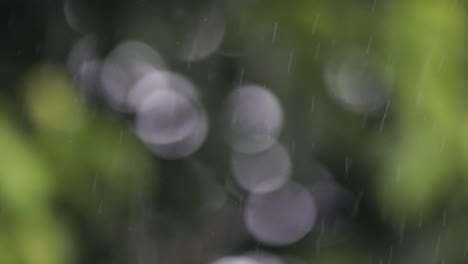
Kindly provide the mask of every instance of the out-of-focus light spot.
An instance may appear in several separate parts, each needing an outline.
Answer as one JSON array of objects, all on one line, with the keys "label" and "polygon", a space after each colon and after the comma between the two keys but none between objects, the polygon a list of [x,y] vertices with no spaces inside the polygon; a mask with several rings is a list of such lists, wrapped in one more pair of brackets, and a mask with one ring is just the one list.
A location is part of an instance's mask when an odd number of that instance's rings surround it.
[{"label": "out-of-focus light spot", "polygon": [[356,198],[351,192],[335,182],[330,181],[328,182],[320,182],[313,185],[310,190],[316,202],[318,216],[317,227],[320,226],[320,228],[317,228],[314,233],[317,235],[321,235],[326,234],[327,238],[334,240],[341,239],[351,232],[352,232],[353,221],[351,218],[356,214],[359,209],[360,198]]},{"label": "out-of-focus light spot", "polygon": [[201,60],[209,56],[218,50],[222,42],[224,35],[225,27],[223,15],[216,9],[212,9],[204,15],[200,20],[188,34],[179,53],[179,58],[184,61],[191,62]]},{"label": "out-of-focus light spot", "polygon": [[79,19],[77,14],[77,5],[76,0],[64,0],[64,13],[66,21],[70,27],[71,28],[76,31],[81,32],[83,29],[83,25],[80,23],[82,23]]},{"label": "out-of-focus light spot", "polygon": [[201,160],[193,156],[188,162],[189,168],[193,175],[196,180],[202,194],[201,204],[201,211],[214,211],[223,209],[227,209],[228,194],[225,186],[225,182],[219,180],[214,170],[209,163]]},{"label": "out-of-focus light spot", "polygon": [[[164,158],[181,158],[189,155],[196,151],[201,145],[206,137],[208,126],[208,122],[206,114],[193,95],[192,84],[187,80],[182,81],[182,83],[190,84],[190,87],[172,86],[173,83],[162,77],[162,75],[153,74],[144,79],[136,85],[135,91],[140,91],[141,94],[135,97],[144,97],[138,106],[137,111],[137,116],[136,129],[139,136],[149,147],[154,153]],[[134,102],[140,102],[136,98]],[[181,83],[175,82],[176,85]]]},{"label": "out-of-focus light spot", "polygon": [[274,255],[264,252],[259,252],[261,251],[257,252],[254,252],[245,254],[238,256],[230,256],[221,258],[211,263],[214,264],[283,264],[284,262],[279,258]]},{"label": "out-of-focus light spot", "polygon": [[262,264],[257,261],[251,258],[244,256],[227,256],[229,257],[224,257],[214,261],[210,264]]},{"label": "out-of-focus light spot", "polygon": [[302,261],[304,260],[298,258],[294,256],[295,257],[291,256],[282,256],[281,258],[284,264],[306,264],[306,262]]},{"label": "out-of-focus light spot", "polygon": [[326,182],[330,181],[333,182],[335,181],[335,177],[325,165],[320,162],[316,160],[312,160],[298,166],[297,165],[296,171],[298,175],[301,180],[300,181],[306,185],[310,185],[314,184],[318,182]]},{"label": "out-of-focus light spot", "polygon": [[133,87],[130,92],[128,96],[128,105],[133,109],[138,109],[142,104],[142,102],[156,90],[165,89],[171,90],[183,95],[189,99],[194,101],[198,101],[198,93],[194,85],[187,79],[183,75],[173,72],[168,71],[154,70],[153,72],[147,75],[137,82]]},{"label": "out-of-focus light spot", "polygon": [[203,234],[199,236],[203,242],[205,248],[210,248],[216,252],[241,247],[249,237],[243,221],[243,216],[238,204],[232,200],[227,200],[222,207],[206,207],[202,208],[197,215],[203,224],[198,228]]},{"label": "out-of-focus light spot", "polygon": [[342,106],[348,110],[359,113],[372,113],[380,110],[387,100],[389,92],[389,87],[380,70],[377,64],[371,61],[363,55],[353,55],[341,60],[334,60],[330,61],[326,68],[325,74],[325,78],[329,92]]},{"label": "out-of-focus light spot", "polygon": [[82,38],[74,45],[69,54],[67,62],[67,69],[73,77],[74,82],[80,91],[81,94],[86,98],[95,92],[98,84],[100,67],[101,67],[101,62],[98,56],[97,45],[98,45],[95,35],[89,34]]},{"label": "out-of-focus light spot", "polygon": [[198,124],[198,112],[195,106],[185,97],[173,91],[165,89],[161,89],[154,92],[147,98],[139,109],[137,127],[139,134],[145,141],[157,144],[167,144],[179,141],[188,136]]},{"label": "out-of-focus light spot", "polygon": [[181,140],[170,144],[158,144],[154,143],[146,142],[149,147],[153,152],[161,157],[169,159],[174,159],[183,158],[189,156],[195,152],[200,148],[204,141],[206,137],[208,130],[208,122],[207,117],[205,112],[199,112],[198,124],[188,136]]},{"label": "out-of-focus light spot", "polygon": [[95,22],[92,18],[92,1],[72,0],[63,0],[63,9],[65,20],[69,27],[73,30],[77,32],[90,32],[95,24]]},{"label": "out-of-focus light spot", "polygon": [[282,186],[289,178],[291,170],[291,163],[289,155],[283,146],[279,144],[276,144],[266,150],[254,153],[244,153],[234,152],[231,158],[231,164],[233,175],[240,186],[253,193],[263,193],[272,191]]},{"label": "out-of-focus light spot", "polygon": [[97,40],[95,35],[91,34],[87,34],[76,42],[76,43],[72,48],[69,54],[67,62],[67,66],[68,70],[74,73],[78,71],[84,63],[93,60],[97,59]]},{"label": "out-of-focus light spot", "polygon": [[97,86],[99,78],[99,73],[101,65],[101,60],[91,60],[82,64],[79,70],[74,77],[74,81],[78,86],[82,95],[86,96],[85,97],[95,93]]},{"label": "out-of-focus light spot", "polygon": [[336,213],[338,211],[343,209],[347,209],[351,210],[349,207],[353,206],[354,198],[351,192],[336,183],[330,181],[328,182],[322,182],[314,184],[311,188],[311,193],[315,199],[319,214],[324,214],[324,215]]},{"label": "out-of-focus light spot", "polygon": [[278,190],[268,193],[251,195],[247,201],[244,218],[246,225],[251,235],[257,240],[269,245],[278,246],[287,245],[296,242],[305,236],[312,228],[315,222],[316,214],[316,208],[314,200],[311,194],[302,186],[291,181]]},{"label": "out-of-focus light spot", "polygon": [[155,69],[160,70],[164,68],[164,64],[163,60],[157,52],[147,45],[141,42],[135,41],[127,41],[118,46],[108,55],[101,68],[101,78],[100,78],[104,96],[113,108],[120,111],[130,111],[128,104],[128,95],[130,90],[136,82],[148,74],[153,73]]},{"label": "out-of-focus light spot", "polygon": [[247,256],[251,258],[260,264],[286,264],[278,257],[272,254],[260,251],[255,251],[257,252],[253,252],[245,254],[244,256]]},{"label": "out-of-focus light spot", "polygon": [[261,151],[266,149],[274,144],[283,124],[283,113],[282,108],[278,99],[272,92],[265,88],[257,85],[246,85],[234,90],[229,96],[227,108],[227,116],[225,122],[227,121],[228,135],[231,146],[238,152],[249,152],[249,153]]}]

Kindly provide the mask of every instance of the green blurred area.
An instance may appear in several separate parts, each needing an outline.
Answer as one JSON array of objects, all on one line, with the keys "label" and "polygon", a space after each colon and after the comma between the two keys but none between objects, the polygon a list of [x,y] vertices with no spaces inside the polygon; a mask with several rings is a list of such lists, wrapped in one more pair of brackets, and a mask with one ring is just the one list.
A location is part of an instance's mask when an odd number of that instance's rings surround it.
[{"label": "green blurred area", "polygon": [[[286,248],[272,248],[273,253],[298,255],[308,263],[467,263],[468,173],[467,79],[468,5],[462,1],[370,0],[338,1],[214,1],[104,1],[99,3],[75,0],[86,7],[78,15],[86,23],[86,33],[74,32],[65,21],[62,1],[22,1],[3,4],[1,20],[5,30],[0,52],[0,263],[51,264],[86,263],[139,263],[129,244],[134,211],[144,203],[161,203],[157,209],[174,211],[188,222],[200,220],[195,215],[200,206],[201,197],[210,196],[194,181],[190,165],[193,160],[204,160],[220,174],[224,174],[228,153],[218,121],[225,95],[238,84],[240,78],[265,85],[272,89],[282,101],[286,116],[284,140],[296,143],[293,163],[301,164],[313,158],[324,162],[353,193],[361,194],[363,207],[354,220],[354,231],[323,242],[318,254],[316,240],[305,240]],[[84,99],[66,68],[67,55],[75,42],[90,31],[102,39],[102,56],[119,42],[128,39],[144,41],[159,51],[173,70],[181,72],[199,86],[212,125],[206,142],[193,158],[175,161],[162,160],[151,154],[133,133],[128,116],[112,111],[100,102],[89,102]],[[331,57],[357,52],[365,54],[380,65],[392,88],[385,108],[375,116],[362,115],[342,108],[327,92],[324,72]],[[176,60],[176,49],[184,30],[204,8],[214,5],[221,9],[225,17],[226,31],[221,49],[236,56],[214,55],[193,66]],[[344,172],[348,160],[354,161],[350,175]],[[181,254],[192,249],[178,248]],[[276,24],[275,41],[271,37]]]}]

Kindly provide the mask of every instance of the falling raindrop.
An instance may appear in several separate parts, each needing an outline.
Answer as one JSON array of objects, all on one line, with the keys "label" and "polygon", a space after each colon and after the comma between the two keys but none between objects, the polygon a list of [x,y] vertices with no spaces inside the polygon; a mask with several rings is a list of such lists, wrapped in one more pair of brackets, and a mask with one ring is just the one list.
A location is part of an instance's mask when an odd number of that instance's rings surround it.
[{"label": "falling raindrop", "polygon": [[277,32],[278,27],[278,23],[274,23],[273,34],[272,39],[272,43],[275,43]]}]

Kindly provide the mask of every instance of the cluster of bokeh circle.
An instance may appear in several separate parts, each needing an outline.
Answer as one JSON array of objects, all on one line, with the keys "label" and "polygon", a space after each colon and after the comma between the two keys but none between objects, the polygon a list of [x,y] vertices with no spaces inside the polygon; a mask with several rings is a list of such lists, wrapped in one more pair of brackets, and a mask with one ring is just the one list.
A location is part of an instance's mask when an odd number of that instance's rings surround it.
[{"label": "cluster of bokeh circle", "polygon": [[[299,181],[293,177],[294,166],[288,149],[280,139],[285,123],[284,109],[278,96],[268,87],[252,82],[244,82],[232,88],[224,100],[224,110],[222,116],[223,130],[229,150],[229,175],[247,195],[242,211],[244,224],[251,237],[260,243],[275,247],[285,246],[298,242],[312,232],[320,220],[323,229],[323,217],[337,204],[349,204],[356,199],[351,193],[339,184],[322,164],[314,162],[314,180]],[[208,115],[196,84],[181,73],[171,70],[161,55],[150,45],[142,41],[130,40],[123,41],[117,45],[102,59],[98,56],[96,35],[88,34],[78,41],[72,49],[68,58],[67,66],[84,97],[98,91],[109,107],[119,112],[131,113],[135,118],[131,129],[151,152],[163,159],[184,159],[196,153],[207,139],[210,126]],[[326,66],[324,77],[330,95],[348,110],[366,115],[381,109],[385,102],[388,92],[376,74],[371,74],[375,67],[360,56],[353,56],[333,60]],[[188,34],[176,58],[191,64],[199,62],[216,53],[223,41],[225,26],[222,14],[217,9],[210,9]],[[214,260],[213,264],[271,264],[284,262],[274,256],[256,253],[225,257]],[[380,90],[373,89],[374,85],[385,88]]]}]

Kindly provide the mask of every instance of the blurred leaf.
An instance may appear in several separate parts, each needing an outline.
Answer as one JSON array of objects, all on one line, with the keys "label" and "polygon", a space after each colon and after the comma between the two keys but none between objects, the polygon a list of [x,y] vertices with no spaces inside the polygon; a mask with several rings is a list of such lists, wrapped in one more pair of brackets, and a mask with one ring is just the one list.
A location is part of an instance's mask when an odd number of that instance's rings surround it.
[{"label": "blurred leaf", "polygon": [[64,229],[60,224],[55,222],[51,218],[47,221],[41,221],[25,223],[16,227],[15,238],[16,246],[19,250],[19,254],[23,264],[70,264],[74,263],[72,251],[72,244],[67,235]]},{"label": "blurred leaf", "polygon": [[0,170],[0,198],[5,201],[6,208],[11,209],[15,212],[24,215],[33,215],[41,212],[51,196],[54,190],[54,184],[49,169],[38,154],[27,141],[23,138],[22,134],[13,127],[6,118],[0,116],[0,159],[1,163]]},{"label": "blurred leaf", "polygon": [[83,126],[86,120],[85,110],[81,104],[81,100],[77,94],[71,89],[73,88],[70,81],[61,69],[50,65],[41,65],[32,71],[27,77],[25,85],[26,99],[28,111],[33,123],[39,131],[44,133],[59,132],[71,132],[75,131]]}]

